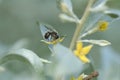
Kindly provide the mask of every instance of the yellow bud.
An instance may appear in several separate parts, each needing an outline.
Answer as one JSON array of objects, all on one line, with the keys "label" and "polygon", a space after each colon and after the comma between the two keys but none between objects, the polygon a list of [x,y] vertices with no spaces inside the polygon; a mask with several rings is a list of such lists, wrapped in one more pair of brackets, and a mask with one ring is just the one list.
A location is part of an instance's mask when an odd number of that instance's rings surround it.
[{"label": "yellow bud", "polygon": [[108,27],[109,23],[106,21],[101,21],[99,24],[98,30],[101,31],[105,31]]}]

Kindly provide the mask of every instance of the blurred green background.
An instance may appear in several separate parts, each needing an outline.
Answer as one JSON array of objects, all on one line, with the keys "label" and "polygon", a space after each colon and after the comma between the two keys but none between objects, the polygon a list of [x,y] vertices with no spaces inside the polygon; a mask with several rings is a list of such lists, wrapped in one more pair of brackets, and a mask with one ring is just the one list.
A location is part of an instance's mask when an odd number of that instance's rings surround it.
[{"label": "blurred green background", "polygon": [[[53,26],[56,30],[63,35],[67,35],[67,36],[63,42],[62,44],[63,44],[68,47],[75,29],[75,24],[71,23],[62,23],[59,18],[58,16],[60,12],[56,4],[56,0],[0,0],[0,48],[1,52],[0,54],[2,54],[2,50],[7,50],[7,48],[11,46],[17,41],[23,39],[27,39],[29,43],[27,49],[29,49],[33,51],[38,55],[43,58],[49,58],[51,55],[49,50],[46,45],[46,44],[40,42],[40,41],[42,38],[42,36],[39,29],[39,25],[38,27],[36,23],[37,21],[42,22],[44,22]],[[111,42],[112,43],[112,47],[119,55],[120,53],[120,35],[119,37],[120,31],[120,21],[117,21],[113,23],[108,30],[102,33],[98,33],[94,35],[94,38],[99,39],[105,39]],[[74,12],[80,17],[81,17],[85,8],[87,0],[72,0],[74,9]],[[107,4],[110,8],[120,9],[120,0],[109,0]],[[21,69],[23,69],[22,67],[16,66],[16,69],[15,69],[15,65],[13,71],[14,73],[14,70]],[[96,47],[93,51],[97,53],[100,47]],[[17,63],[23,65],[25,65],[22,63]],[[0,73],[1,76],[3,74],[1,73]],[[9,66],[13,66],[9,64]],[[11,70],[12,72],[12,68],[10,68]],[[18,74],[20,71],[18,70]],[[7,74],[9,74],[8,72]]]},{"label": "blurred green background", "polygon": [[[25,38],[29,39],[30,43],[29,45],[29,49],[33,50],[34,52],[38,53],[38,55],[42,56],[46,55],[49,50],[47,49],[46,48],[40,41],[42,38],[39,28],[36,24],[37,21],[42,22],[44,22],[51,25],[61,33],[63,34],[61,35],[67,35],[67,36],[63,43],[64,45],[69,46],[75,27],[75,24],[69,23],[62,23],[58,17],[59,12],[60,12],[56,4],[56,0],[0,0],[0,43],[6,44],[7,45],[11,45],[17,41],[21,39]],[[110,41],[112,42],[112,47],[119,51],[120,51],[119,47],[119,30],[119,26],[112,26],[114,27],[110,27],[110,29],[105,32],[104,33],[103,35],[99,35],[99,37],[104,37]],[[86,1],[88,0],[72,0],[75,13],[76,13],[80,18],[82,14],[86,5]],[[119,9],[120,7],[119,3],[120,1],[118,0],[109,0],[107,4],[110,7]],[[119,22],[117,22],[113,24],[119,24]],[[69,32],[68,30],[69,28]],[[97,38],[97,35],[96,36]],[[43,53],[40,53],[41,52]]]}]

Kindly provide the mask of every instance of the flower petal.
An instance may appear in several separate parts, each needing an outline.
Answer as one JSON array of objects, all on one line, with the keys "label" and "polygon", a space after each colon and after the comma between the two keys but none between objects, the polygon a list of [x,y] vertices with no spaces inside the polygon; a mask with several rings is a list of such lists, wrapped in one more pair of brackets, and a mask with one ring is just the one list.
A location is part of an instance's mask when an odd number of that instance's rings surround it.
[{"label": "flower petal", "polygon": [[79,59],[84,63],[89,63],[91,61],[84,55],[79,55]]},{"label": "flower petal", "polygon": [[82,48],[83,45],[81,41],[79,42],[77,42],[76,48],[79,53],[81,52]]},{"label": "flower petal", "polygon": [[74,52],[75,56],[77,56],[77,58],[80,54],[76,49]]},{"label": "flower petal", "polygon": [[93,46],[94,45],[89,45],[83,48],[82,49],[81,53],[84,55],[87,55]]}]

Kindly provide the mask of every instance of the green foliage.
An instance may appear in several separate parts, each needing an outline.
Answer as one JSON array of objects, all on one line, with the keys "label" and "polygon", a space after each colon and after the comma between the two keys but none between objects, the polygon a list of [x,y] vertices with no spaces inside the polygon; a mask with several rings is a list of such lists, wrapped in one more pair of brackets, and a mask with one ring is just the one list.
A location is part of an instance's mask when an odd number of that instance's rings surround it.
[{"label": "green foliage", "polygon": [[50,62],[39,57],[33,52],[29,50],[25,49],[19,49],[17,50],[12,50],[7,52],[7,55],[5,52],[6,56],[5,54],[4,56],[0,58],[0,64],[2,64],[9,61],[14,60],[18,60],[25,63],[26,64],[28,64],[28,68],[29,67],[33,68],[36,72],[42,72],[43,70],[43,64],[44,66],[43,62],[47,63],[51,63]]},{"label": "green foliage", "polygon": [[[1,12],[0,14],[1,18],[0,23],[1,21],[0,34],[1,38],[0,43],[0,80],[2,79],[9,80],[26,80],[26,76],[28,80],[70,80],[70,79],[72,75],[75,79],[79,80],[79,77],[82,73],[86,74],[80,78],[81,79],[82,79],[87,76],[91,76],[91,71],[96,70],[97,70],[99,74],[98,78],[92,77],[96,80],[115,80],[113,79],[119,80],[120,78],[119,76],[120,72],[119,67],[120,67],[119,42],[119,37],[115,37],[119,34],[119,27],[120,15],[120,11],[116,8],[114,9],[108,4],[115,5],[118,3],[114,1],[113,2],[108,0],[95,0],[95,2],[91,2],[94,0],[90,0],[84,1],[87,3],[83,3],[83,0],[57,0],[57,3],[54,1],[47,2],[43,0],[37,1],[39,0],[31,0],[23,1],[25,0],[16,1],[14,0],[10,1],[6,1],[0,0]],[[90,59],[91,63],[83,64],[81,60],[74,55],[74,50],[78,50],[80,49],[75,49],[76,42],[81,42],[86,44],[84,45],[90,44],[94,45],[93,50],[85,57],[89,59]],[[21,62],[27,65],[32,74],[32,75],[22,73],[23,76],[16,74],[13,73],[12,70],[7,69],[6,64],[8,64],[8,62],[16,61],[16,60]],[[46,26],[45,30],[43,26],[40,30],[39,29],[40,25],[36,27],[36,21],[39,21],[39,19],[44,21],[46,23],[48,23],[59,27],[53,28],[47,28],[50,25],[46,25]],[[100,26],[99,21],[105,22],[110,24],[107,31],[105,32],[99,31],[98,28]],[[60,16],[58,17],[65,22],[71,22],[71,23],[67,24],[63,25],[57,20],[56,16]],[[77,36],[72,38],[73,40],[72,47],[68,48],[67,44],[68,44],[71,39],[70,35]],[[66,37],[59,35],[59,31],[63,32],[68,33]],[[106,46],[110,44],[112,44],[111,47],[95,48],[98,46],[94,46],[97,45],[102,46]],[[48,44],[47,45],[43,45],[40,41],[40,40],[43,36],[44,42]],[[76,7],[78,3],[80,3],[78,8],[83,8],[84,11],[76,9],[74,8]],[[58,5],[58,9],[60,10],[60,14],[58,15],[57,11],[56,4]],[[44,37],[47,32],[50,32],[47,36],[48,36],[48,39],[45,39]],[[77,28],[76,29],[75,35],[73,35],[73,29]],[[44,57],[49,59],[50,61],[44,59],[39,57]],[[41,31],[42,35],[42,37],[39,35],[40,31]],[[28,39],[24,39],[20,39],[25,37],[29,38]],[[70,24],[75,22],[75,26]],[[12,43],[16,41],[14,40],[19,40],[14,44]],[[79,13],[83,13],[82,15],[80,14],[76,14],[76,12]],[[86,4],[89,6],[85,9]],[[76,1],[76,4],[72,4],[72,2],[75,3]],[[53,34],[50,33],[52,32],[56,32]],[[58,28],[58,31],[54,30]],[[47,51],[49,47],[50,51]],[[50,54],[48,53],[52,53],[52,57]],[[56,36],[60,38],[55,38]],[[66,42],[64,42],[64,37]],[[16,79],[16,76],[20,76],[18,77]],[[27,46],[27,49],[24,48]],[[63,40],[63,44],[61,43]],[[19,66],[23,66],[25,65],[21,65]],[[21,71],[23,70],[25,69],[21,69]],[[116,49],[117,51],[113,50]],[[16,65],[13,66],[17,67]],[[103,39],[108,39],[106,40]],[[55,42],[53,41],[56,40]],[[82,49],[81,52],[82,54]]]}]

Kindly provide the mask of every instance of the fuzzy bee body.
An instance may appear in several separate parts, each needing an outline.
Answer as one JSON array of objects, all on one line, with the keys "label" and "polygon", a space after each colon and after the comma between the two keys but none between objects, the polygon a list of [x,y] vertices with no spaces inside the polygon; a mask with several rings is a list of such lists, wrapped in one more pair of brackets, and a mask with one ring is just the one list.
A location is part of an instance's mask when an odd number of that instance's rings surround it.
[{"label": "fuzzy bee body", "polygon": [[59,38],[59,37],[58,33],[57,33],[53,31],[54,32],[46,32],[44,36],[44,38],[48,40],[49,41],[53,41]]},{"label": "fuzzy bee body", "polygon": [[44,42],[48,44],[55,44],[62,41],[64,38],[65,37],[60,37],[60,36],[57,31],[50,26],[48,25],[41,24],[40,27],[41,32],[44,39],[45,40],[41,40]]}]

